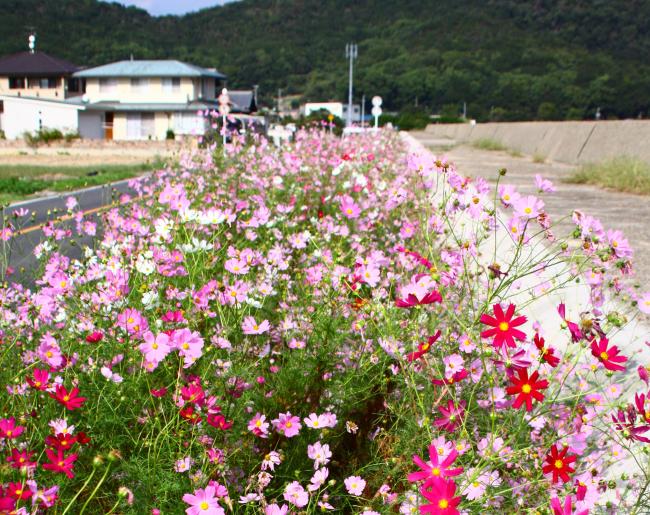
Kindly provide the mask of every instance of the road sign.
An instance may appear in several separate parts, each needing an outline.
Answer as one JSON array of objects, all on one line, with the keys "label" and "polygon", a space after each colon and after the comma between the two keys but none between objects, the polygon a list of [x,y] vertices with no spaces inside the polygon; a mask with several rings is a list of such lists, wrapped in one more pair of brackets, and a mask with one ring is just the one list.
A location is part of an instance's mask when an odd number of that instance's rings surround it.
[{"label": "road sign", "polygon": [[372,105],[375,107],[380,107],[382,104],[382,98],[379,96],[374,96],[372,99]]}]

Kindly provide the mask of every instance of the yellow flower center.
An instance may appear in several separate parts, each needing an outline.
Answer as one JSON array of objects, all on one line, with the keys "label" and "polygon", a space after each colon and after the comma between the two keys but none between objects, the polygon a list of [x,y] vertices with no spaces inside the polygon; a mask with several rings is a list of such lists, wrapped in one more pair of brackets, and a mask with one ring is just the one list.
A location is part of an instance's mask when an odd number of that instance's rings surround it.
[{"label": "yellow flower center", "polygon": [[431,475],[435,476],[439,476],[440,474],[440,469],[437,467],[435,467],[431,469]]},{"label": "yellow flower center", "polygon": [[156,349],[160,348],[159,347],[157,343],[153,343],[152,345],[152,349],[156,350]]},{"label": "yellow flower center", "polygon": [[200,507],[201,510],[206,510],[206,512],[209,508],[209,504],[205,501],[202,501],[204,502],[201,502]]},{"label": "yellow flower center", "polygon": [[607,352],[604,351],[600,353],[600,356],[602,360],[606,360],[608,359],[608,355]]},{"label": "yellow flower center", "polygon": [[286,426],[287,428],[291,428],[292,427],[292,423],[290,422],[286,422]]},{"label": "yellow flower center", "polygon": [[558,459],[558,460],[555,461],[554,466],[558,469],[564,468],[563,467],[563,461]]},{"label": "yellow flower center", "polygon": [[524,384],[521,389],[524,394],[529,394],[531,391],[531,386],[528,384]]},{"label": "yellow flower center", "polygon": [[444,509],[448,508],[449,504],[448,500],[446,499],[442,499],[438,502],[439,508]]},{"label": "yellow flower center", "polygon": [[524,210],[524,211],[526,214],[530,214],[532,211],[533,210],[529,207],[526,207]]},{"label": "yellow flower center", "polygon": [[506,331],[509,329],[509,324],[506,322],[502,322],[499,324],[499,328],[500,330],[505,332]]}]

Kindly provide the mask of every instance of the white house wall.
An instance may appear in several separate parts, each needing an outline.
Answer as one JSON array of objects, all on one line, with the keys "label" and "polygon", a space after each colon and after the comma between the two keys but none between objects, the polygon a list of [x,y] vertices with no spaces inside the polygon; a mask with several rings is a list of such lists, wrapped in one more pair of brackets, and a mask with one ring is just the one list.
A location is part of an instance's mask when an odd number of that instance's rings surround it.
[{"label": "white house wall", "polygon": [[76,107],[59,104],[53,102],[35,101],[24,99],[12,99],[8,97],[3,97],[4,106],[3,129],[7,138],[12,139],[21,138],[25,132],[34,132],[41,128],[58,129],[65,133],[79,131],[78,111]]}]

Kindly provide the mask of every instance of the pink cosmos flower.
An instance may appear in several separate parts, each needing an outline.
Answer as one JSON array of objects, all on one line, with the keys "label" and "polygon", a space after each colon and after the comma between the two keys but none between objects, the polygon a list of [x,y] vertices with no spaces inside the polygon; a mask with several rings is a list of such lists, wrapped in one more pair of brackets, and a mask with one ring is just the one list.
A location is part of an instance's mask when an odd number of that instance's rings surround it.
[{"label": "pink cosmos flower", "polygon": [[135,309],[128,308],[117,317],[117,325],[128,333],[129,335],[139,337],[148,329],[148,321],[142,316],[140,312]]},{"label": "pink cosmos flower", "polygon": [[288,506],[284,504],[280,506],[276,504],[267,505],[265,509],[264,515],[288,515],[288,511],[289,507]]},{"label": "pink cosmos flower", "polygon": [[535,174],[535,182],[536,186],[540,192],[555,192],[556,189],[551,181],[543,178],[540,174]]},{"label": "pink cosmos flower", "polygon": [[204,345],[204,341],[200,334],[196,331],[191,331],[184,327],[183,329],[175,330],[172,335],[172,342],[174,347],[178,349],[180,355],[193,361],[201,357],[202,353],[202,349]]},{"label": "pink cosmos flower", "polygon": [[326,482],[329,475],[329,470],[326,468],[320,468],[315,471],[314,474],[310,480],[310,485],[306,488],[311,492],[318,490],[322,485]]},{"label": "pink cosmos flower", "polygon": [[633,251],[629,244],[628,240],[624,236],[622,232],[618,230],[608,230],[606,234],[607,240],[613,252],[617,257],[622,258],[629,258],[633,256]]},{"label": "pink cosmos flower", "polygon": [[288,484],[285,490],[283,495],[284,499],[299,508],[301,508],[307,505],[309,501],[309,495],[307,491],[302,487],[298,481],[293,481],[292,483]]},{"label": "pink cosmos flower", "polygon": [[308,445],[307,451],[308,457],[314,461],[314,469],[317,469],[321,466],[327,465],[332,455],[328,444],[323,444],[319,441],[312,445]]},{"label": "pink cosmos flower", "polygon": [[647,292],[640,296],[638,300],[638,308],[641,312],[646,314],[650,314],[650,292]]},{"label": "pink cosmos flower", "polygon": [[522,197],[513,203],[514,207],[515,215],[524,219],[529,219],[536,218],[539,214],[543,212],[544,206],[544,202],[536,197],[531,195]]},{"label": "pink cosmos flower", "polygon": [[161,362],[171,351],[170,340],[169,336],[164,333],[159,333],[158,335],[154,335],[151,331],[146,331],[143,335],[144,343],[140,344],[138,348],[144,355],[146,360],[150,362],[157,363]]},{"label": "pink cosmos flower", "polygon": [[252,316],[246,316],[242,324],[242,329],[245,335],[257,335],[262,334],[268,331],[270,327],[270,323],[266,320],[258,324]]},{"label": "pink cosmos flower", "polygon": [[269,424],[266,420],[266,416],[258,412],[248,423],[248,430],[252,432],[257,436],[263,438],[268,438],[268,432]]},{"label": "pink cosmos flower", "polygon": [[290,438],[298,435],[302,426],[299,417],[291,415],[291,413],[289,412],[279,414],[277,419],[272,420],[273,428],[279,433],[284,435],[285,437]]},{"label": "pink cosmos flower", "polygon": [[452,354],[447,356],[442,360],[445,365],[445,377],[448,379],[452,377],[456,373],[463,369],[464,365],[463,359],[460,355],[456,354]]},{"label": "pink cosmos flower", "polygon": [[351,197],[346,195],[341,199],[340,206],[341,211],[346,218],[353,219],[358,218],[361,212],[360,208],[354,201]]},{"label": "pink cosmos flower", "polygon": [[191,506],[185,510],[187,515],[225,515],[225,511],[218,503],[218,499],[215,495],[216,490],[214,486],[209,485],[204,489],[196,489],[193,494],[185,494],[182,499],[186,503]]},{"label": "pink cosmos flower", "polygon": [[229,272],[238,275],[245,275],[249,270],[248,264],[245,260],[241,260],[237,258],[232,258],[227,260],[224,264],[224,268]]},{"label": "pink cosmos flower", "polygon": [[366,485],[366,481],[358,476],[351,476],[343,480],[347,491],[351,495],[358,496],[362,495]]},{"label": "pink cosmos flower", "polygon": [[516,191],[515,187],[512,185],[500,185],[498,189],[498,193],[501,201],[503,205],[507,207],[518,201],[520,199],[520,195]]},{"label": "pink cosmos flower", "polygon": [[48,332],[42,336],[38,350],[39,359],[52,367],[57,368],[63,364],[63,357],[59,346],[57,342],[51,334]]}]

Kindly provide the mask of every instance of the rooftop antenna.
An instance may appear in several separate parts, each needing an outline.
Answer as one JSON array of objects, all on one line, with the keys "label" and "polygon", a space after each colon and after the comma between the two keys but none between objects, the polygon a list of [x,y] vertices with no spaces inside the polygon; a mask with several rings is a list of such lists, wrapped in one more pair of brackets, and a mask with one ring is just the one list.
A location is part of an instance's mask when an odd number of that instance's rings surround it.
[{"label": "rooftop antenna", "polygon": [[34,54],[35,53],[36,41],[36,37],[35,33],[31,33],[28,38],[28,44],[30,52],[30,53]]}]

